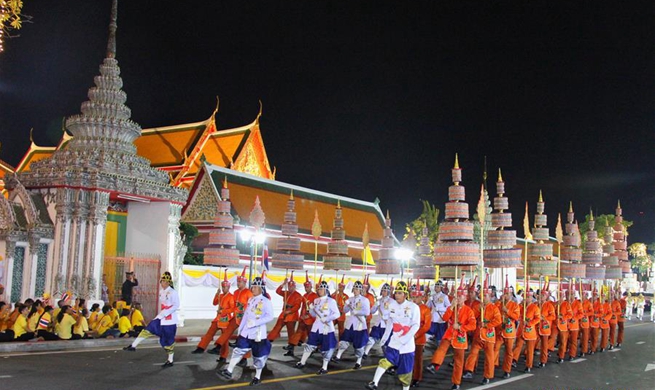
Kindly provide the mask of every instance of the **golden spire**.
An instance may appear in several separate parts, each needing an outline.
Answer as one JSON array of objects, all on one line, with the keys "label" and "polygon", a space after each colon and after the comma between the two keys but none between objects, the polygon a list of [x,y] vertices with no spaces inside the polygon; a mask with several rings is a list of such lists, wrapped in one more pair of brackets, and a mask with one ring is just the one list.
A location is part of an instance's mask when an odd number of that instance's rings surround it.
[{"label": "golden spire", "polygon": [[498,173],[498,182],[502,182],[503,180],[502,175],[501,168],[499,168]]},{"label": "golden spire", "polygon": [[621,209],[619,208],[621,208],[620,199],[619,199],[617,204],[617,208]]},{"label": "golden spire", "polygon": [[216,96],[216,100],[217,102],[216,107],[212,114],[212,117],[216,117],[215,116],[219,110],[220,101],[219,96]]},{"label": "golden spire", "polygon": [[259,101],[259,110],[258,114],[256,118],[256,123],[259,123],[260,118],[262,115],[263,109],[263,105],[261,99]]},{"label": "golden spire", "polygon": [[290,194],[290,200],[294,200],[293,189],[291,189]]},{"label": "golden spire", "polygon": [[544,202],[543,199],[542,190],[540,190],[539,194],[539,198],[538,202]]},{"label": "golden spire", "polygon": [[456,152],[455,158],[454,169],[458,169],[460,168],[459,165],[458,159],[458,155]]},{"label": "golden spire", "polygon": [[572,213],[573,211],[572,201],[570,201],[570,203],[569,212]]},{"label": "golden spire", "polygon": [[106,54],[106,58],[116,58],[116,41],[117,19],[117,0],[113,0],[112,5],[110,20],[109,29],[109,35]]},{"label": "golden spire", "polygon": [[593,221],[594,220],[594,216],[593,211],[590,207],[590,221]]},{"label": "golden spire", "polygon": [[30,138],[30,143],[36,146],[33,139],[33,128],[30,129],[30,133],[29,140]]},{"label": "golden spire", "polygon": [[390,214],[388,208],[386,214],[386,219],[390,219]]},{"label": "golden spire", "polygon": [[225,176],[224,179],[223,184],[223,188],[228,188],[228,183],[227,176]]},{"label": "golden spire", "polygon": [[337,208],[340,209],[341,208],[340,199],[338,199]]}]

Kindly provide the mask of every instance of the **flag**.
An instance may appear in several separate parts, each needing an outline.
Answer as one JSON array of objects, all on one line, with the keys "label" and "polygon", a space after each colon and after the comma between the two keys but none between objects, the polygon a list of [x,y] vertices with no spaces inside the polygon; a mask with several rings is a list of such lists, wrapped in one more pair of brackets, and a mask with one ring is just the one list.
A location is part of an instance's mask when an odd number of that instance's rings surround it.
[{"label": "flag", "polygon": [[530,232],[529,222],[528,209],[528,202],[526,202],[526,206],[524,220],[523,222],[524,236],[526,240],[532,240],[532,236]]},{"label": "flag", "polygon": [[262,258],[262,265],[265,270],[268,271],[270,270],[269,263],[269,257],[268,248],[266,244],[265,243],[263,247]]},{"label": "flag", "polygon": [[372,253],[369,246],[367,245],[362,251],[362,259],[364,264],[371,265],[375,265],[375,262],[373,258]]},{"label": "flag", "polygon": [[563,233],[561,219],[561,214],[558,213],[558,218],[556,228],[556,238],[558,242],[558,244],[563,242]]}]

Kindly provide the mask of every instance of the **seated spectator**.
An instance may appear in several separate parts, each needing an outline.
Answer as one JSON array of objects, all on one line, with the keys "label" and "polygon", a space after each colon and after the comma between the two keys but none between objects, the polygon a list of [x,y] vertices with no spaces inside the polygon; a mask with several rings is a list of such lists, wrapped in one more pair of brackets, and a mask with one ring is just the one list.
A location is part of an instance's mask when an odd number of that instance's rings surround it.
[{"label": "seated spectator", "polygon": [[120,333],[120,337],[137,337],[133,329],[129,318],[130,312],[128,309],[122,309],[121,316],[119,320],[118,327]]},{"label": "seated spectator", "polygon": [[7,327],[7,322],[8,324],[10,313],[10,305],[3,301],[4,302],[0,302],[0,342],[9,341],[13,341],[14,338],[13,329]]},{"label": "seated spectator", "polygon": [[51,306],[45,306],[44,311],[40,317],[37,326],[37,331],[36,336],[41,339],[50,341],[55,340],[59,340],[59,338],[54,332],[53,309]]},{"label": "seated spectator", "polygon": [[109,305],[105,305],[102,309],[103,314],[99,319],[97,328],[96,332],[96,338],[112,338],[116,337],[120,334],[118,329],[113,329],[113,321],[109,314],[113,308]]},{"label": "seated spectator", "polygon": [[73,339],[73,326],[77,324],[77,319],[71,306],[66,305],[62,307],[57,318],[57,323],[55,326],[55,332],[60,339],[64,340],[68,340]]},{"label": "seated spectator", "polygon": [[30,329],[28,325],[27,318],[30,308],[29,306],[25,305],[20,305],[18,308],[18,312],[19,314],[13,326],[14,340],[17,341],[29,341],[35,337],[34,331]]},{"label": "seated spectator", "polygon": [[29,328],[36,331],[39,319],[44,310],[44,306],[41,300],[36,300],[32,306],[28,315],[28,322]]},{"label": "seated spectator", "polygon": [[140,331],[144,329],[146,325],[145,320],[142,313],[142,305],[138,302],[134,302],[131,317],[131,324],[133,329],[136,334],[140,333]]},{"label": "seated spectator", "polygon": [[108,314],[112,320],[112,326],[113,328],[117,328],[120,315],[118,310],[117,309],[117,303],[118,302],[114,301],[111,308],[110,312]]},{"label": "seated spectator", "polygon": [[94,303],[91,308],[88,320],[88,326],[91,330],[95,330],[98,322],[99,315],[101,314],[100,310],[100,306],[98,303]]},{"label": "seated spectator", "polygon": [[14,307],[13,311],[9,314],[9,317],[6,323],[7,330],[8,329],[12,329],[13,331],[13,326],[15,322],[19,315],[19,311],[18,310],[21,305],[22,307],[22,305],[21,301],[17,301],[14,306]]},{"label": "seated spectator", "polygon": [[87,318],[88,314],[88,310],[86,308],[82,307],[79,315],[77,323],[73,326],[73,339],[82,339],[89,338],[88,332],[90,331]]},{"label": "seated spectator", "polygon": [[64,300],[58,300],[57,303],[58,308],[54,309],[53,316],[53,320],[56,326],[57,319],[59,316],[59,314],[64,306],[66,305],[66,301]]}]

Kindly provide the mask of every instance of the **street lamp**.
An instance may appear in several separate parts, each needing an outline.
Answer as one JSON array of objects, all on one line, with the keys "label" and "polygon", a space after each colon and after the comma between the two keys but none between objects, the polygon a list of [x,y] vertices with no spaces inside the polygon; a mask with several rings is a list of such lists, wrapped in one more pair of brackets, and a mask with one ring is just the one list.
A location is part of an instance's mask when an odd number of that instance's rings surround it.
[{"label": "street lamp", "polygon": [[253,276],[253,267],[257,254],[257,246],[265,242],[267,237],[266,232],[262,230],[256,230],[254,233],[247,228],[243,228],[245,229],[239,231],[239,235],[244,243],[249,243],[250,249],[249,281],[249,286],[252,282]]},{"label": "street lamp", "polygon": [[405,262],[407,262],[411,259],[413,255],[413,251],[409,249],[401,247],[401,248],[396,249],[395,254],[395,258],[400,261],[401,265],[401,280],[403,279],[404,267]]}]

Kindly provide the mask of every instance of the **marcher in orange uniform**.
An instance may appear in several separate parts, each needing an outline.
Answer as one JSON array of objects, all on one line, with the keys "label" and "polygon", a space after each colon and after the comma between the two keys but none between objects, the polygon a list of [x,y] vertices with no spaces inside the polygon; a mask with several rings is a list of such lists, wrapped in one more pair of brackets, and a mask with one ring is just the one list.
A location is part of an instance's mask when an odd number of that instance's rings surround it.
[{"label": "marcher in orange uniform", "polygon": [[284,298],[284,304],[283,309],[279,316],[275,325],[268,335],[268,340],[272,342],[279,337],[282,327],[286,325],[287,332],[289,341],[295,331],[296,322],[298,321],[299,317],[298,313],[303,301],[302,296],[296,290],[296,284],[293,278],[293,270],[291,273],[290,279],[285,279],[283,283],[276,289],[276,293]]},{"label": "marcher in orange uniform", "polygon": [[548,359],[549,339],[551,335],[552,327],[552,323],[556,318],[555,310],[553,303],[549,300],[550,293],[548,289],[549,285],[549,282],[544,284],[544,286],[539,295],[540,309],[540,321],[537,329],[539,334],[541,343],[540,354],[540,362],[538,366],[541,368],[546,366]]},{"label": "marcher in orange uniform", "polygon": [[444,314],[444,318],[449,324],[442,340],[434,354],[431,360],[431,364],[425,368],[434,375],[442,364],[446,354],[451,346],[453,347],[454,361],[453,372],[451,378],[453,385],[450,389],[455,390],[460,389],[464,362],[464,355],[468,345],[467,336],[467,332],[475,330],[476,324],[475,316],[473,312],[465,303],[468,294],[464,282],[464,276],[462,276],[460,286],[457,290],[457,299],[456,303],[449,307]]},{"label": "marcher in orange uniform", "polygon": [[541,320],[541,314],[539,306],[535,301],[533,291],[529,290],[526,295],[526,305],[527,303],[526,311],[523,322],[522,340],[525,340],[526,346],[526,367],[524,372],[529,373],[533,366],[534,354],[537,338],[537,332],[536,328]]},{"label": "marcher in orange uniform", "polygon": [[609,294],[612,294],[614,297],[610,304],[612,315],[610,319],[609,340],[609,350],[613,349],[616,343],[617,327],[622,315],[624,311],[621,305],[621,301],[620,292],[614,291],[610,291]]},{"label": "marcher in orange uniform", "polygon": [[589,351],[589,355],[593,355],[598,348],[600,328],[600,322],[602,311],[602,306],[598,299],[599,297],[595,286],[592,295],[592,309],[590,317],[589,315],[591,334],[591,346]]},{"label": "marcher in orange uniform", "polygon": [[[223,281],[221,283],[220,290],[216,292],[213,301],[213,305],[217,307],[217,313],[215,318],[211,323],[209,329],[198,344],[196,349],[192,353],[196,354],[203,353],[211,341],[217,331],[220,329],[225,332],[229,325],[230,320],[234,317],[235,305],[234,295],[230,291],[230,283],[227,279],[227,270],[225,270]],[[229,351],[227,345],[220,345],[217,338],[214,348],[207,353],[217,354],[221,354],[220,361],[226,361]]]},{"label": "marcher in orange uniform", "polygon": [[[375,295],[370,292],[370,288],[369,275],[366,275],[364,279],[362,296],[366,297],[369,301],[371,309],[375,304],[376,299]],[[370,323],[372,318],[372,314],[370,314],[366,317],[366,321],[367,327],[370,331]]]},{"label": "marcher in orange uniform", "polygon": [[[624,333],[624,325],[626,320],[627,298],[627,291],[619,301],[621,309],[621,312],[618,318],[618,333],[616,347],[620,347],[623,341]],[[617,290],[617,295],[621,296],[620,295],[620,290]],[[651,305],[651,311],[655,310]]]},{"label": "marcher in orange uniform", "polygon": [[558,340],[559,344],[558,353],[558,358],[557,363],[561,364],[564,360],[567,350],[569,322],[573,316],[570,303],[566,299],[565,291],[561,289],[561,283],[560,285],[559,300],[557,310],[558,311],[557,316]]},{"label": "marcher in orange uniform", "polygon": [[338,293],[334,294],[334,298],[337,304],[337,306],[341,315],[335,322],[338,327],[338,338],[340,339],[344,331],[344,325],[346,318],[345,313],[343,309],[346,301],[348,300],[349,296],[344,292],[345,288],[345,281],[344,283],[345,273],[342,277],[341,281],[338,285]]},{"label": "marcher in orange uniform", "polygon": [[609,335],[610,326],[610,322],[612,315],[611,303],[607,300],[600,305],[599,317],[600,315],[600,333],[601,331],[600,340],[600,347],[599,352],[603,352],[607,347]]},{"label": "marcher in orange uniform", "polygon": [[587,296],[587,292],[581,291],[582,303],[582,311],[583,315],[579,321],[581,333],[581,340],[580,353],[577,357],[581,357],[589,353],[590,325],[590,316],[593,316],[593,306],[591,302]]},{"label": "marcher in orange uniform", "polygon": [[294,333],[295,334],[289,336],[288,346],[282,347],[288,351],[283,356],[294,356],[294,347],[298,345],[302,342],[305,342],[315,320],[315,318],[309,314],[310,306],[318,296],[315,292],[312,291],[312,284],[309,280],[308,275],[308,271],[306,271],[306,280],[303,285],[306,293],[301,297],[303,298],[300,313],[298,327]]},{"label": "marcher in orange uniform", "polygon": [[[246,267],[245,265],[244,268],[240,276],[237,277],[237,290],[233,293],[235,305],[234,310],[234,316],[229,321],[227,326],[219,338],[215,343],[220,349],[227,350],[230,338],[234,332],[240,325],[249,300],[253,295],[251,291],[247,287],[247,282],[248,280],[245,275]],[[223,350],[220,356],[225,356]]]},{"label": "marcher in orange uniform", "polygon": [[500,348],[504,343],[505,350],[502,368],[504,373],[503,378],[509,378],[512,366],[513,358],[513,349],[517,333],[516,328],[516,323],[519,319],[520,315],[520,310],[518,304],[512,300],[512,289],[510,288],[507,275],[502,298],[497,304],[501,314],[502,322],[500,326],[496,328],[496,336],[497,340],[494,347],[495,359],[496,365],[499,362]]},{"label": "marcher in orange uniform", "polygon": [[569,331],[569,341],[568,339],[569,356],[568,360],[571,361],[577,357],[577,351],[580,327],[580,322],[585,316],[583,306],[575,290],[575,283],[571,283],[569,293],[569,297],[572,315],[568,325]]},{"label": "marcher in orange uniform", "polygon": [[[423,353],[426,342],[426,334],[430,328],[432,316],[430,308],[423,302],[425,291],[422,291],[420,287],[411,292],[413,302],[419,306],[420,314],[420,323],[418,331],[414,336],[415,347],[414,364],[412,376],[411,387],[417,387],[423,378]],[[428,286],[425,290],[429,290]]]},{"label": "marcher in orange uniform", "polygon": [[487,274],[484,284],[484,319],[482,322],[480,309],[482,306],[478,300],[477,310],[473,309],[474,314],[477,322],[477,326],[473,334],[472,345],[470,352],[465,362],[463,379],[471,379],[479,359],[479,350],[484,350],[485,357],[484,370],[482,384],[487,384],[494,376],[494,359],[495,361],[494,347],[496,340],[495,329],[501,324],[502,320],[500,312],[497,306],[491,300],[492,291],[489,287],[489,275]]}]

